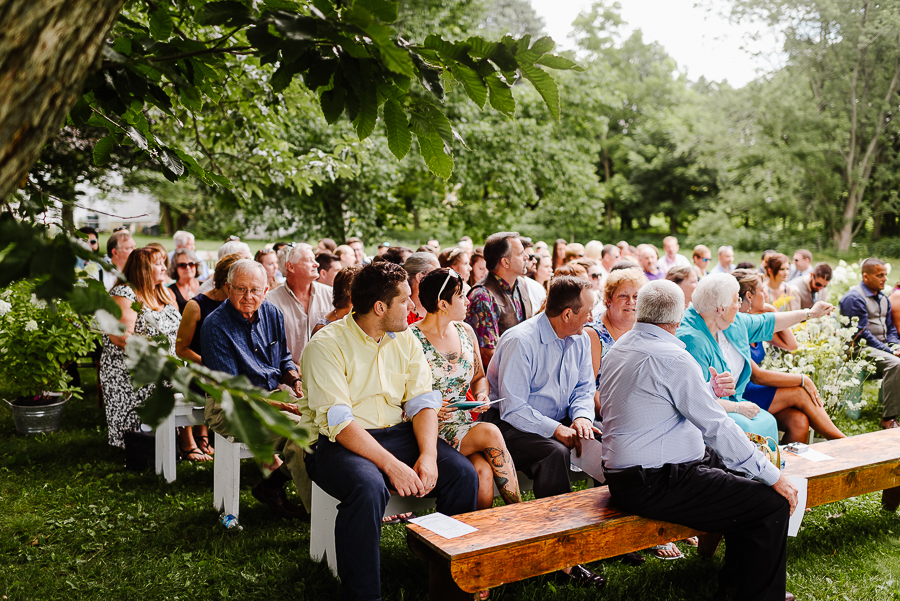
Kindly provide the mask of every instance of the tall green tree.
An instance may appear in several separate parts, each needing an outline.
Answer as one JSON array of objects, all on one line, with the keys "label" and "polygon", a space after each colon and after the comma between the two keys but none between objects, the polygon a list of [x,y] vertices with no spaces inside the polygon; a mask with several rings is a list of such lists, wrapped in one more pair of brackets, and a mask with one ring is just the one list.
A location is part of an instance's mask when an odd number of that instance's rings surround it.
[{"label": "tall green tree", "polygon": [[878,161],[886,143],[885,132],[897,104],[900,87],[900,3],[895,0],[876,2],[865,0],[734,0],[731,14],[736,19],[751,17],[762,19],[784,36],[784,51],[787,61],[784,72],[806,84],[807,88],[803,103],[819,112],[829,144],[821,152],[841,164],[842,191],[826,200],[839,215],[839,219],[826,225],[839,250],[847,250],[865,221],[858,218],[865,209],[866,193]]}]

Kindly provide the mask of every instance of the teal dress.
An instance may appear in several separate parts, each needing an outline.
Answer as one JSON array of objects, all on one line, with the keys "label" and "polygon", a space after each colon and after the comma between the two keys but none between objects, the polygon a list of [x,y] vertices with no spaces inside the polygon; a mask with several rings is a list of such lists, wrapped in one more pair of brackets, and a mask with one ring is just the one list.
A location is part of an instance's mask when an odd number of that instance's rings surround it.
[{"label": "teal dress", "polygon": [[[750,343],[768,341],[773,337],[775,313],[757,314],[748,314],[738,312],[734,322],[723,334],[744,359],[744,366],[740,374],[734,374],[736,381],[736,393],[727,400],[744,401],[743,394],[750,380],[751,370]],[[711,378],[708,367],[712,366],[719,373],[729,370],[725,357],[718,343],[713,337],[699,313],[691,305],[685,312],[681,323],[676,331],[676,335],[686,346],[686,350],[699,362],[707,382]],[[728,413],[745,432],[755,433],[778,441],[778,428],[775,418],[762,408],[753,421],[738,413]]]}]

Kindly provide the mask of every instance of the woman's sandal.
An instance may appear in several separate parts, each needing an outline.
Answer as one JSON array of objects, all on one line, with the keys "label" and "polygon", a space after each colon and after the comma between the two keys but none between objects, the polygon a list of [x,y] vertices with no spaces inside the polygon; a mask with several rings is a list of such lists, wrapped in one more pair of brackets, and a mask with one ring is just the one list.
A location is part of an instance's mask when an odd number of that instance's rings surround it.
[{"label": "woman's sandal", "polygon": [[698,548],[699,544],[699,540],[697,536],[692,536],[681,541],[689,546],[694,548]]},{"label": "woman's sandal", "polygon": [[214,449],[209,443],[209,438],[206,434],[201,436],[196,436],[194,437],[198,447],[202,453],[211,456],[214,454]]},{"label": "woman's sandal", "polygon": [[663,545],[657,545],[651,548],[653,555],[658,558],[664,560],[675,560],[684,558],[683,554],[674,543],[670,543]]},{"label": "woman's sandal", "polygon": [[212,457],[204,453],[197,447],[194,447],[190,449],[180,449],[182,460],[185,460],[195,462],[207,462],[212,460]]},{"label": "woman's sandal", "polygon": [[382,521],[382,525],[390,525],[397,524],[403,522],[409,522],[410,519],[416,517],[414,513],[410,512],[406,513],[388,516],[383,517]]},{"label": "woman's sandal", "polygon": [[490,596],[490,590],[488,589],[483,589],[478,592],[478,597],[479,601],[486,601]]}]

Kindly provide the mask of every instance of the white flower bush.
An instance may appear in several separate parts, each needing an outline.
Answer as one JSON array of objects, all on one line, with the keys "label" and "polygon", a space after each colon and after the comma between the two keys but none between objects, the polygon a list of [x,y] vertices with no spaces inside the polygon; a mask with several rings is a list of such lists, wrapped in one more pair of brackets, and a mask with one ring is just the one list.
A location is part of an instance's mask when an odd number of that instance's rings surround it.
[{"label": "white flower bush", "polygon": [[769,354],[763,364],[765,368],[776,371],[808,375],[815,383],[826,409],[831,413],[844,408],[855,410],[867,404],[860,393],[862,383],[867,375],[875,371],[874,362],[867,358],[864,352],[850,354],[850,344],[858,330],[857,325],[858,319],[835,315],[810,320],[795,327],[794,332],[800,347],[793,353]]}]

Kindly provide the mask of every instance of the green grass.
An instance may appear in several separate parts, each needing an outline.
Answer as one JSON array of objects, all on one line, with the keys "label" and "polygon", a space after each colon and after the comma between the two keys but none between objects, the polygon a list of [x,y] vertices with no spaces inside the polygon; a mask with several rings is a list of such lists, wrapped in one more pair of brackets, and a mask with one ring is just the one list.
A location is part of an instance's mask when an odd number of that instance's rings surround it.
[{"label": "green grass", "polygon": [[[252,462],[242,462],[241,532],[225,531],[212,507],[212,464],[178,464],[178,479],[170,485],[150,471],[142,473],[125,472],[123,453],[106,445],[105,418],[93,393],[68,404],[61,433],[31,437],[16,436],[10,412],[0,411],[0,579],[0,595],[9,600],[52,599],[249,599],[337,600],[340,586],[325,564],[314,563],[308,556],[309,522],[277,520],[248,493],[258,474]],[[872,494],[814,509],[806,515],[799,538],[788,540],[788,588],[804,601],[833,599],[900,600],[900,517],[880,512],[880,495]],[[491,599],[549,601],[615,599],[695,600],[712,596],[723,551],[710,562],[682,544],[686,560],[669,562],[650,560],[641,568],[628,567],[616,561],[603,561],[591,566],[605,574],[610,582],[602,594],[556,584],[552,577],[540,577],[494,589]],[[427,566],[406,548],[403,525],[385,527],[382,545],[383,598],[407,601],[427,598]],[[850,434],[876,429],[879,411],[870,405],[857,423],[841,417],[838,425]],[[81,370],[85,380],[92,379],[92,370]],[[873,398],[874,386],[869,384],[866,397]]]}]

